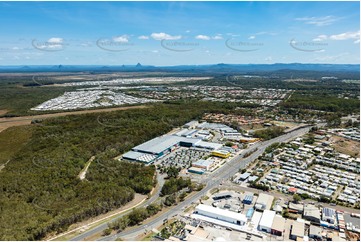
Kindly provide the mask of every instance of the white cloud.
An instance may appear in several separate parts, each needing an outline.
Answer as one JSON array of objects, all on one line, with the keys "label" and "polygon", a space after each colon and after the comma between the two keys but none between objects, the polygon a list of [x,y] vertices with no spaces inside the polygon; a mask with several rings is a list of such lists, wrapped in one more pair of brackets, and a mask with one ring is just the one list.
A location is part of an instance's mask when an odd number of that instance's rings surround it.
[{"label": "white cloud", "polygon": [[326,35],[318,35],[317,37],[312,40],[315,41],[323,41],[327,39],[329,37]]},{"label": "white cloud", "polygon": [[149,36],[142,35],[138,37],[138,39],[145,40],[149,39]]},{"label": "white cloud", "polygon": [[177,40],[182,38],[183,37],[179,35],[177,36],[173,36],[162,32],[160,33],[152,33],[151,36],[153,39],[158,40]]},{"label": "white cloud", "polygon": [[329,38],[332,40],[342,40],[355,39],[356,41],[360,39],[360,31],[355,31],[357,32],[347,32],[339,34],[333,35],[332,34]]},{"label": "white cloud", "polygon": [[205,35],[198,35],[194,38],[201,40],[210,40],[210,37]]},{"label": "white cloud", "polygon": [[274,32],[261,31],[263,32],[258,32],[252,35],[255,35],[253,36],[264,35],[269,35],[274,36],[278,34]]},{"label": "white cloud", "polygon": [[328,39],[333,40],[348,40],[353,39],[355,44],[360,42],[360,31],[355,31],[357,32],[346,32],[344,33],[327,36],[328,35],[318,35],[315,39],[314,37],[313,41],[323,41]]},{"label": "white cloud", "polygon": [[344,57],[349,55],[349,53],[347,52],[343,52],[345,53],[341,53],[337,55],[331,56],[316,56],[318,57],[314,58],[314,61],[329,62],[333,62],[337,60],[344,59]]},{"label": "white cloud", "polygon": [[304,22],[305,24],[309,24],[317,26],[325,26],[330,25],[339,20],[339,18],[337,18],[334,16],[325,16],[321,17],[308,17],[296,18],[295,20]]},{"label": "white cloud", "polygon": [[20,48],[18,47],[13,47],[12,50],[20,50]]},{"label": "white cloud", "polygon": [[152,50],[152,53],[158,53],[160,51],[156,50]]},{"label": "white cloud", "polygon": [[119,36],[113,37],[113,41],[115,42],[124,43],[128,43],[129,39],[129,36],[127,35],[123,35]]},{"label": "white cloud", "polygon": [[57,49],[62,48],[64,44],[63,42],[64,42],[63,38],[53,37],[44,42],[41,42],[37,43],[36,48],[41,49]]},{"label": "white cloud", "polygon": [[213,35],[212,39],[217,40],[221,40],[224,38],[220,35],[222,34],[218,34],[214,36]]},{"label": "white cloud", "polygon": [[184,31],[187,33],[188,33],[192,32],[189,30]]},{"label": "white cloud", "polygon": [[251,37],[250,35],[248,39],[251,39],[249,40],[254,39],[257,37],[253,35]]},{"label": "white cloud", "polygon": [[237,37],[241,35],[238,34],[230,33],[225,34],[232,37]]},{"label": "white cloud", "polygon": [[63,43],[63,38],[53,37],[51,38],[46,42],[54,44],[59,44]]}]

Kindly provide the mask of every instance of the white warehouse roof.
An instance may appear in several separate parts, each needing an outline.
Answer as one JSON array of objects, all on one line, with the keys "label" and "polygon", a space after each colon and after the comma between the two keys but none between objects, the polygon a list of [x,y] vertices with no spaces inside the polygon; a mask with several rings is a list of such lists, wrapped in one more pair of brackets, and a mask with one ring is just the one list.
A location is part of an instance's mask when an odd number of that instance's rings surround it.
[{"label": "white warehouse roof", "polygon": [[247,220],[246,216],[243,214],[234,212],[227,210],[222,209],[202,204],[200,204],[196,207],[196,211],[200,212],[200,211],[202,212],[211,214],[230,218],[236,220],[246,222]]},{"label": "white warehouse roof", "polygon": [[211,142],[199,141],[198,143],[197,141],[196,147],[204,148],[209,149],[215,150],[219,149],[224,145],[220,144]]},{"label": "white warehouse roof", "polygon": [[259,223],[259,226],[262,227],[267,228],[271,228],[273,223],[274,218],[276,214],[276,212],[274,211],[268,210],[264,210],[262,217]]}]

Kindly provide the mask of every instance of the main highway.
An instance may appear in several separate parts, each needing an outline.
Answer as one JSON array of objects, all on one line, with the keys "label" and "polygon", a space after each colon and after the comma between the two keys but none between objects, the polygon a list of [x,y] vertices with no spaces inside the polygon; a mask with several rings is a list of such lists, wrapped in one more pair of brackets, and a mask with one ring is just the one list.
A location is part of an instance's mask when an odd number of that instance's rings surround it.
[{"label": "main highway", "polygon": [[[124,240],[134,240],[137,236],[160,226],[163,222],[166,219],[174,217],[181,213],[185,208],[198,201],[209,191],[214,188],[219,186],[222,182],[234,176],[239,170],[244,168],[261,155],[268,146],[274,143],[281,142],[286,142],[300,136],[304,135],[310,130],[311,126],[296,129],[276,138],[266,141],[256,143],[250,146],[214,172],[204,178],[205,179],[201,182],[207,185],[200,192],[190,197],[186,198],[186,200],[177,204],[176,206],[152,220],[141,226],[112,235],[100,238],[99,240],[109,241],[113,241],[119,237]],[[253,153],[244,159],[244,155],[253,151]],[[78,240],[86,237],[80,236],[73,239]],[[87,235],[88,237],[90,235],[88,230]]]}]

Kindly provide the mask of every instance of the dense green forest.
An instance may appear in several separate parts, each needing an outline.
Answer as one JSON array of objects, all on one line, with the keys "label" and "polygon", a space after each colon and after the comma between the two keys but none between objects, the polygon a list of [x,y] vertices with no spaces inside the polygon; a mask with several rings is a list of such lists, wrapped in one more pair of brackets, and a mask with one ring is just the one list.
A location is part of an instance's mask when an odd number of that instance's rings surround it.
[{"label": "dense green forest", "polygon": [[283,134],[284,128],[276,126],[274,127],[268,128],[260,130],[255,131],[254,136],[255,137],[260,138],[265,140],[269,140],[273,138],[277,137]]},{"label": "dense green forest", "polygon": [[[63,231],[71,224],[108,211],[124,204],[132,199],[135,192],[147,194],[155,184],[154,173],[155,169],[152,165],[147,167],[136,163],[122,162],[112,159],[118,155],[147,140],[170,131],[172,127],[179,126],[192,119],[201,117],[204,112],[229,112],[239,105],[235,103],[215,103],[199,102],[174,102],[165,104],[154,104],[144,109],[128,110],[97,114],[88,114],[62,117],[44,120],[30,126],[31,136],[11,158],[10,162],[0,171],[1,178],[0,183],[0,240],[39,240],[49,233]],[[86,179],[81,180],[77,177],[85,164],[92,156],[96,157],[89,167]]]},{"label": "dense green forest", "polygon": [[346,114],[356,113],[359,112],[360,100],[355,98],[351,98],[347,99],[341,98],[326,92],[319,91],[315,91],[303,92],[299,91],[294,93],[289,99],[281,103],[280,106],[287,109],[291,108],[304,109],[309,109],[320,110],[328,112],[338,112]]}]

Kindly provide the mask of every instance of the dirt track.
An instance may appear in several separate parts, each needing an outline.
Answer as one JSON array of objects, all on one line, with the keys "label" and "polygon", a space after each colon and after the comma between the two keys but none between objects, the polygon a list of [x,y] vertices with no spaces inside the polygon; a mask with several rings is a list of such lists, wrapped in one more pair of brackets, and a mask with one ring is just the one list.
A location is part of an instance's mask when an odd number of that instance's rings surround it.
[{"label": "dirt track", "polygon": [[0,132],[10,127],[17,126],[27,125],[31,124],[31,121],[35,119],[43,119],[57,117],[72,115],[75,115],[91,113],[98,113],[115,111],[133,109],[145,108],[148,106],[140,105],[139,106],[119,107],[102,109],[90,110],[75,111],[69,112],[65,112],[50,114],[37,115],[29,116],[14,117],[8,118],[0,118]]}]

